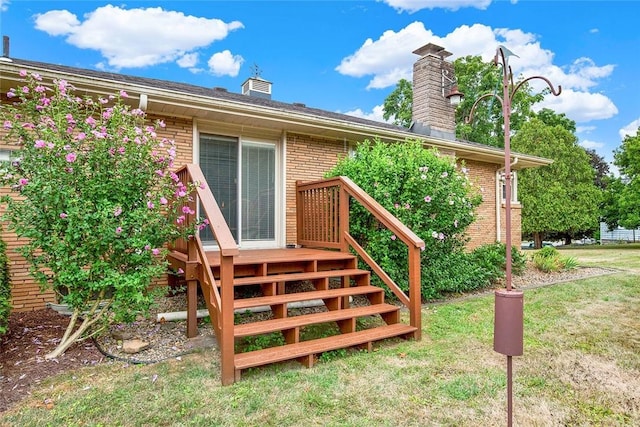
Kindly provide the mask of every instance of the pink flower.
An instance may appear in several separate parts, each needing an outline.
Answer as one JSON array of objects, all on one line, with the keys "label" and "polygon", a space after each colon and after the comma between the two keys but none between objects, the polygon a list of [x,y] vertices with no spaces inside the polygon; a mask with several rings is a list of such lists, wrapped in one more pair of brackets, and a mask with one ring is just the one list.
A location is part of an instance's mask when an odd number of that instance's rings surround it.
[{"label": "pink flower", "polygon": [[29,183],[28,179],[24,178],[20,178],[19,181],[19,185],[21,186],[25,186]]},{"label": "pink flower", "polygon": [[201,184],[200,182],[199,188],[204,190],[206,187],[205,183],[203,181]]},{"label": "pink flower", "polygon": [[397,202],[395,205],[394,203],[394,208],[399,209],[400,206]]},{"label": "pink flower", "polygon": [[86,139],[86,134],[84,132],[80,132],[76,137],[76,140],[81,141],[85,139]]},{"label": "pink flower", "polygon": [[65,158],[67,162],[71,163],[75,162],[77,157],[75,153],[71,152],[66,155]]},{"label": "pink flower", "polygon": [[122,213],[122,208],[118,206],[114,210],[114,216],[117,217]]},{"label": "pink flower", "polygon": [[3,125],[4,129],[11,129],[13,128],[12,123],[8,120],[6,120]]},{"label": "pink flower", "polygon": [[120,234],[122,231],[122,227],[118,226],[115,231],[117,233],[115,234]]},{"label": "pink flower", "polygon": [[440,240],[444,240],[445,237],[443,233],[439,233],[438,235],[438,239]]},{"label": "pink flower", "polygon": [[64,219],[68,217],[68,215],[64,212],[63,212],[59,214],[59,217],[62,219]]},{"label": "pink flower", "polygon": [[167,199],[165,197],[161,197],[160,200],[160,204],[165,205],[168,203]]},{"label": "pink flower", "polygon": [[429,197],[428,195],[424,197],[424,201],[427,203],[428,203],[432,200],[430,196]]},{"label": "pink flower", "polygon": [[184,274],[184,270],[182,268],[178,268],[177,273],[180,274]]},{"label": "pink flower", "polygon": [[34,144],[34,147],[37,148],[44,148],[46,146],[46,142],[43,140],[36,140]]},{"label": "pink flower", "polygon": [[23,69],[22,68],[19,72],[20,77],[26,77],[27,75],[27,71]]},{"label": "pink flower", "polygon": [[150,201],[148,201],[147,204],[148,209],[152,209],[154,208],[154,204]]},{"label": "pink flower", "polygon": [[398,237],[394,234],[390,236],[391,240],[396,240],[397,238]]},{"label": "pink flower", "polygon": [[149,244],[148,244],[146,245],[145,245],[144,249],[146,250],[150,250],[151,248]]},{"label": "pink flower", "polygon": [[196,213],[188,206],[183,206],[182,211],[183,213],[188,214],[190,215]]},{"label": "pink flower", "polygon": [[405,209],[410,209],[410,206],[407,202],[404,206]]},{"label": "pink flower", "polygon": [[179,215],[181,216],[177,217],[176,222],[178,224],[182,224],[184,222],[185,218],[185,216],[183,215]]},{"label": "pink flower", "polygon": [[157,123],[160,128],[165,128],[166,126],[166,125],[164,121],[165,120],[158,120],[158,122]]},{"label": "pink flower", "polygon": [[92,127],[95,127],[96,123],[95,119],[92,117],[88,117],[85,121],[85,123]]},{"label": "pink flower", "polygon": [[126,91],[122,90],[120,92],[120,97],[124,98],[128,98],[128,95]]},{"label": "pink flower", "polygon": [[448,176],[448,172],[444,171],[441,175],[442,178],[446,178]]},{"label": "pink flower", "polygon": [[155,255],[159,255],[160,253],[160,249],[156,248],[153,248],[152,250],[152,254]]},{"label": "pink flower", "polygon": [[119,147],[118,150],[119,153],[123,155],[124,155],[126,150],[125,147]]}]

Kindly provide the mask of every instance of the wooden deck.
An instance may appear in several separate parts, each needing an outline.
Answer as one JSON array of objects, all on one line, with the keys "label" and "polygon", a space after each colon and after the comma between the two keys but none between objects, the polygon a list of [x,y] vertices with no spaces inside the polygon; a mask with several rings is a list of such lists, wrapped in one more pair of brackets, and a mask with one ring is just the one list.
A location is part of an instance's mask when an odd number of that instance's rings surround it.
[{"label": "wooden deck", "polygon": [[[195,212],[198,202],[219,247],[218,251],[206,251],[198,235],[192,235],[187,239],[179,239],[171,244],[168,260],[173,269],[182,269],[187,286],[187,336],[197,336],[197,287],[201,289],[220,348],[221,382],[226,385],[240,379],[242,371],[252,367],[289,360],[298,360],[307,366],[312,366],[317,356],[324,352],[354,346],[371,350],[374,342],[394,337],[421,339],[420,254],[424,242],[348,178],[340,177],[308,183],[296,183],[296,223],[298,248],[240,250],[210,189],[198,165],[186,165],[177,172],[180,182],[194,184],[194,193],[187,206]],[[409,291],[407,295],[367,252],[349,232],[349,201],[362,204],[382,226],[387,228],[407,246]],[[266,334],[279,334],[284,344],[245,352],[240,340]],[[372,271],[409,310],[408,325],[401,322],[400,305],[385,304],[385,290],[370,283]],[[257,306],[271,311],[268,320],[255,319],[252,325],[237,324],[236,311],[251,309]],[[327,332],[335,335],[311,339],[305,328],[328,323]],[[320,304],[319,311],[300,313],[297,307],[310,301]],[[188,231],[197,225],[189,220],[184,225]],[[367,269],[359,268],[361,262],[367,264]],[[358,304],[351,304],[357,298]]]}]

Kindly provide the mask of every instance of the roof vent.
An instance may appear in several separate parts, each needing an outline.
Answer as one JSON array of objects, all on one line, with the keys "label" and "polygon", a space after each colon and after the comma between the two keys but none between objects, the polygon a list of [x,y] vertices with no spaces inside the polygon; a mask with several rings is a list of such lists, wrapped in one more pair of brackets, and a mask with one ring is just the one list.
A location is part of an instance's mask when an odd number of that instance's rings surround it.
[{"label": "roof vent", "polygon": [[224,92],[228,92],[228,90],[226,88],[222,87],[214,87],[213,90],[215,91]]},{"label": "roof vent", "polygon": [[300,107],[306,107],[306,104],[298,102],[295,102],[294,101],[293,106]]},{"label": "roof vent", "polygon": [[242,88],[242,94],[261,98],[266,99],[271,99],[272,87],[272,83],[259,77],[250,77],[243,83]]}]

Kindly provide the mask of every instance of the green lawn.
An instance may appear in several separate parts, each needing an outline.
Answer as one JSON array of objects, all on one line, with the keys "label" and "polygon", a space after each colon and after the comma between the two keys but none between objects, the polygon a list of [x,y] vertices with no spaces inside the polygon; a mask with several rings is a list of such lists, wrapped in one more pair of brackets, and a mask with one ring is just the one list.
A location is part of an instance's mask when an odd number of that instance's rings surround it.
[{"label": "green lawn", "polygon": [[[506,358],[492,350],[493,318],[493,296],[486,296],[424,307],[422,342],[398,341],[377,347],[374,353],[353,352],[329,358],[310,369],[291,363],[248,371],[240,382],[224,388],[220,385],[217,353],[209,351],[158,364],[143,366],[128,366],[118,362],[57,377],[38,387],[31,396],[0,417],[0,425],[19,426],[43,425],[62,426],[89,425],[160,426],[506,426]],[[605,426],[640,425],[640,248],[617,249],[596,248],[569,250],[583,264],[625,268],[619,273],[525,291],[525,355],[514,358],[514,426]],[[44,409],[43,400],[53,399],[53,409]]]}]

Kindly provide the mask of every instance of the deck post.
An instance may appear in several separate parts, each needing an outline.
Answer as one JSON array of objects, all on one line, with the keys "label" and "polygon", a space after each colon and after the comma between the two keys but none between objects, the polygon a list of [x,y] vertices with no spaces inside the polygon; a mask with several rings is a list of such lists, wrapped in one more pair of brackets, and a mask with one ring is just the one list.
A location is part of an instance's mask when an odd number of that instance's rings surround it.
[{"label": "deck post", "polygon": [[345,187],[344,183],[341,182],[339,189],[339,219],[338,217],[339,225],[339,239],[340,247],[342,252],[349,252],[349,244],[346,238],[349,232],[349,202],[350,196]]},{"label": "deck post", "polygon": [[194,265],[198,263],[197,249],[193,240],[194,239],[189,239],[187,244],[188,248],[188,258],[185,275],[187,282],[187,337],[192,338],[198,335],[197,320],[197,293],[198,283],[195,276]]},{"label": "deck post", "polygon": [[226,256],[221,253],[220,262],[220,280],[221,302],[221,339],[219,344],[221,353],[221,380],[223,385],[228,385],[234,383],[236,376],[235,366],[234,329],[234,264],[233,256]]},{"label": "deck post", "polygon": [[409,309],[410,313],[410,325],[417,328],[414,334],[414,337],[417,341],[421,339],[421,270],[421,251],[419,248],[408,246],[409,268],[409,293],[410,305]]},{"label": "deck post", "polygon": [[302,193],[299,189],[300,184],[301,186],[302,181],[298,180],[296,182],[296,236],[296,244],[303,240],[304,236],[303,232],[304,222],[304,202]]}]

